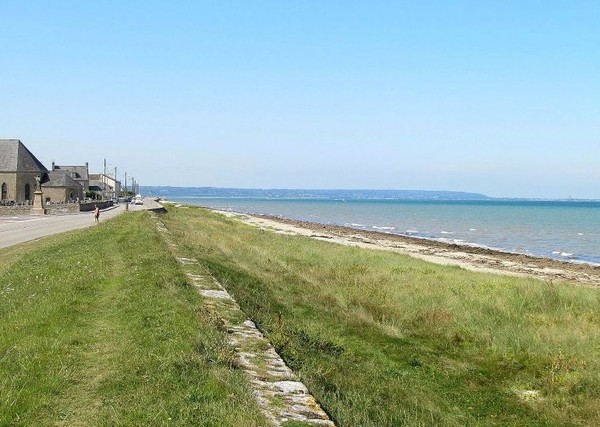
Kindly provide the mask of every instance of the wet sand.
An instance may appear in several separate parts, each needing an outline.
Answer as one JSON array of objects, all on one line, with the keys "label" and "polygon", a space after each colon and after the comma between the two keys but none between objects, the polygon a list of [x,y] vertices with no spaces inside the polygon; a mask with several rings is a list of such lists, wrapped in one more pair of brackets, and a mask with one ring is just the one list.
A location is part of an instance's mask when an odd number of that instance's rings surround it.
[{"label": "wet sand", "polygon": [[230,217],[235,218],[248,224],[281,233],[301,235],[316,239],[329,241],[341,244],[403,253],[421,259],[439,264],[457,266],[474,271],[523,276],[530,276],[551,281],[568,281],[578,284],[600,288],[600,266],[581,263],[576,263],[504,252],[483,248],[453,244],[418,238],[372,231],[362,230],[339,226],[329,225],[262,215],[251,215],[220,211],[215,211]]}]

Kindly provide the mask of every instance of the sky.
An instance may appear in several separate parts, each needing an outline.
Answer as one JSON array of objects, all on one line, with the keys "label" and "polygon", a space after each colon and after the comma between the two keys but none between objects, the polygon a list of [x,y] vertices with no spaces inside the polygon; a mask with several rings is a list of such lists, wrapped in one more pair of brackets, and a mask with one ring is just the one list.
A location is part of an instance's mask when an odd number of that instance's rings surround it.
[{"label": "sky", "polygon": [[600,0],[353,1],[349,0],[80,1],[0,0],[0,138],[18,138],[48,167],[53,163],[71,165],[89,163],[93,172],[103,172],[103,158],[122,181],[125,172],[142,185],[274,188],[453,190],[476,192],[498,197],[581,198],[600,199]]}]

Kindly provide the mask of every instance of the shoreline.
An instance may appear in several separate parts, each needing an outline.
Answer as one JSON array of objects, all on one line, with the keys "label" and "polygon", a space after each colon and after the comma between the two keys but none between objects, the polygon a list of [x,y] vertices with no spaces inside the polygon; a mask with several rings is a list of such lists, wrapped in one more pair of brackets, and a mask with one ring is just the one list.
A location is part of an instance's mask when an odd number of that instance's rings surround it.
[{"label": "shoreline", "polygon": [[458,266],[472,271],[533,277],[549,281],[562,280],[582,285],[600,288],[600,266],[581,262],[566,261],[508,252],[482,247],[444,242],[422,238],[334,225],[325,224],[266,215],[242,213],[208,208],[213,211],[242,221],[248,224],[286,234],[294,234],[341,244],[402,253],[437,264]]}]

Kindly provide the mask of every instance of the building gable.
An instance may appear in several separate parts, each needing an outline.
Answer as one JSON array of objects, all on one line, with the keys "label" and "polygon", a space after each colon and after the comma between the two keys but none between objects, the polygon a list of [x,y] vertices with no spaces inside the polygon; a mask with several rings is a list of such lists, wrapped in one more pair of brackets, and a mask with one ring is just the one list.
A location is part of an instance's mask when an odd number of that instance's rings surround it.
[{"label": "building gable", "polygon": [[46,173],[49,172],[45,167],[25,146],[19,139],[0,139],[0,172],[23,172]]}]

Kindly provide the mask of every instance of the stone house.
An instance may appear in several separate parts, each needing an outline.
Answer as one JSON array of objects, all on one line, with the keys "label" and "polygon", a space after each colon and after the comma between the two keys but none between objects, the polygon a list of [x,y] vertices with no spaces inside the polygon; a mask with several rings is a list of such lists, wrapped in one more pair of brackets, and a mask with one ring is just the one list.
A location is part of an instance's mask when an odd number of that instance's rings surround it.
[{"label": "stone house", "polygon": [[56,165],[55,162],[52,162],[52,171],[59,171],[64,173],[68,175],[75,181],[80,184],[83,189],[84,195],[89,189],[89,167],[87,161],[84,165],[66,166],[60,165]]},{"label": "stone house", "polygon": [[43,196],[46,203],[62,203],[77,202],[84,199],[84,191],[83,186],[68,173],[66,173],[62,170],[58,171],[55,170],[48,173],[48,181],[43,184]]},{"label": "stone house", "polygon": [[0,139],[0,204],[29,203],[33,201],[34,192],[36,189],[37,178],[42,184],[48,181],[48,171],[44,166],[25,146],[19,139]]}]

